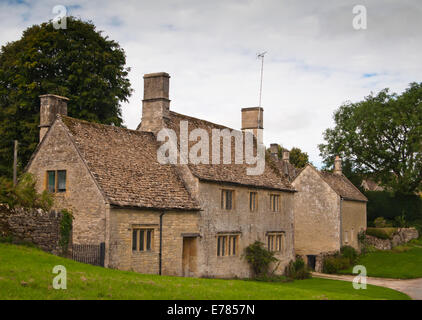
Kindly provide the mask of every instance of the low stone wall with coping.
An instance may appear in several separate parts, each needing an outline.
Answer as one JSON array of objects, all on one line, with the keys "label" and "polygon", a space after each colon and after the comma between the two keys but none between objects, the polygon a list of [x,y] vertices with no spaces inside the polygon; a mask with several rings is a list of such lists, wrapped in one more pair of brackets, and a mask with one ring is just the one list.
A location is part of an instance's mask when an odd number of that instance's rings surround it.
[{"label": "low stone wall with coping", "polygon": [[5,237],[12,237],[14,240],[32,243],[43,250],[55,254],[59,254],[63,251],[60,245],[60,226],[62,215],[60,212],[53,211],[47,212],[40,209],[35,209],[17,208],[11,209],[6,205],[0,204],[0,236]]},{"label": "low stone wall with coping", "polygon": [[399,228],[393,235],[391,239],[384,239],[378,238],[374,236],[366,235],[366,240],[367,244],[373,246],[379,250],[391,250],[393,247],[404,244],[408,242],[413,239],[418,239],[419,235],[418,231],[414,228]]}]

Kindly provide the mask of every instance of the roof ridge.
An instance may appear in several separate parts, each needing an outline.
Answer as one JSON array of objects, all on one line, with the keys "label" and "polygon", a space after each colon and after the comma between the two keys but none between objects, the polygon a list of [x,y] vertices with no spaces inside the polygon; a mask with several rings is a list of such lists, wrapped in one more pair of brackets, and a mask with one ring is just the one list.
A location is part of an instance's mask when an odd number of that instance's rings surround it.
[{"label": "roof ridge", "polygon": [[204,122],[205,122],[211,125],[216,126],[222,127],[227,129],[240,131],[242,130],[232,128],[221,124],[216,123],[206,120],[183,114],[173,111],[171,111],[169,112],[177,116],[181,116],[187,118],[189,118],[194,120],[198,120]]},{"label": "roof ridge", "polygon": [[[121,127],[113,125],[106,124],[95,122],[93,122],[83,119],[76,118],[65,115],[57,114],[57,118],[74,120],[74,121],[89,125],[96,126],[100,126],[112,128],[131,132],[140,134],[153,135],[154,135],[152,132],[136,130],[137,129],[130,129],[125,127]],[[63,123],[67,126],[66,122]]]}]

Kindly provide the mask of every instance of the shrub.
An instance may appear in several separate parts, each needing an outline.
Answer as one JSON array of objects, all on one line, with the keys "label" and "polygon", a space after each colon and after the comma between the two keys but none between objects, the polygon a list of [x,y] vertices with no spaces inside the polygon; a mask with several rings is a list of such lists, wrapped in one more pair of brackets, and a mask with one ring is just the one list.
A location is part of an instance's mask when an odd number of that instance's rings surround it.
[{"label": "shrub", "polygon": [[409,227],[409,225],[406,219],[406,216],[404,212],[403,212],[401,216],[396,216],[394,219],[394,226],[397,227],[401,228],[405,228]]},{"label": "shrub", "polygon": [[349,259],[349,263],[352,264],[353,264],[357,261],[358,255],[357,251],[352,247],[350,246],[343,246],[340,251],[342,256],[343,257]]},{"label": "shrub", "polygon": [[340,270],[346,269],[350,266],[350,262],[349,258],[343,257],[339,255],[335,256],[329,256],[324,259],[323,266],[323,272],[326,273],[333,274],[331,273],[336,273]]},{"label": "shrub", "polygon": [[43,193],[38,193],[36,189],[36,181],[33,175],[29,173],[25,173],[20,177],[19,181],[15,187],[10,180],[4,178],[0,178],[0,203],[5,203],[11,208],[18,206],[26,208],[40,208],[46,211],[49,211],[53,205],[54,199],[52,195],[46,191],[41,192]]},{"label": "shrub", "polygon": [[300,280],[307,279],[311,277],[311,273],[301,256],[296,256],[296,259],[289,262],[285,269],[285,276],[291,279]]},{"label": "shrub", "polygon": [[255,277],[260,277],[268,275],[269,271],[269,267],[271,263],[278,261],[278,259],[274,257],[274,253],[270,251],[265,248],[263,242],[255,241],[254,243],[245,248],[243,256],[246,260],[251,266]]},{"label": "shrub", "polygon": [[366,233],[368,235],[369,235],[382,239],[392,239],[393,236],[396,231],[397,233],[397,228],[367,228]]},{"label": "shrub", "polygon": [[385,218],[381,217],[379,217],[374,220],[374,224],[376,228],[380,228],[391,227],[391,224],[387,222]]}]

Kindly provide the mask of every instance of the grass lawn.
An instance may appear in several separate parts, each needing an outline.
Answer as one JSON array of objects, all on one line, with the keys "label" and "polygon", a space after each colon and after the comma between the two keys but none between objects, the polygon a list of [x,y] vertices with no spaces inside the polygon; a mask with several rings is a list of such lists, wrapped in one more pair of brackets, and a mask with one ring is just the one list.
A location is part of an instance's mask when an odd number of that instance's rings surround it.
[{"label": "grass lawn", "polygon": [[[187,278],[151,275],[144,275],[132,272],[114,270],[83,264],[67,259],[48,254],[38,249],[8,244],[0,243],[0,299],[198,299],[202,300],[225,299],[409,299],[407,295],[390,289],[373,286],[368,286],[367,290],[355,290],[349,282],[320,279],[313,279],[282,283],[271,283],[251,281]],[[67,270],[67,290],[56,290],[52,288],[52,280],[56,275],[51,272],[55,265],[64,265]]]},{"label": "grass lawn", "polygon": [[[422,239],[414,240],[405,245],[396,247],[391,250],[373,252],[359,258],[359,260],[356,264],[362,265],[366,267],[368,276],[388,278],[405,279],[418,278],[422,278]],[[347,274],[352,274],[352,268],[349,269],[340,271],[340,273]]]}]

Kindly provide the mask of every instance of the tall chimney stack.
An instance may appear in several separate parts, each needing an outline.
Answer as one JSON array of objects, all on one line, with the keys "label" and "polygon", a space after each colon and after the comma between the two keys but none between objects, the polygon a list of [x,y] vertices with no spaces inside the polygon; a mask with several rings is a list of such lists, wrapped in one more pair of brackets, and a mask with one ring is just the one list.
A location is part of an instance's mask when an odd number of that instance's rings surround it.
[{"label": "tall chimney stack", "polygon": [[39,141],[41,142],[51,126],[55,119],[57,114],[67,115],[67,103],[69,100],[68,98],[52,94],[47,94],[39,96],[40,100],[40,124],[39,126],[40,130],[39,137],[40,137]]},{"label": "tall chimney stack", "polygon": [[270,153],[273,158],[278,159],[278,153],[279,145],[277,143],[274,143],[270,144]]},{"label": "tall chimney stack", "polygon": [[142,117],[140,131],[157,132],[164,127],[164,120],[169,117],[169,107],[170,103],[169,96],[169,74],[164,72],[158,73],[144,74],[144,94],[142,110]]},{"label": "tall chimney stack", "polygon": [[286,149],[283,149],[282,158],[282,160],[286,162],[290,162],[290,151]]},{"label": "tall chimney stack", "polygon": [[[261,107],[251,107],[249,108],[242,108],[241,110],[242,122],[242,131],[247,130],[252,130],[255,137],[260,138],[258,142],[262,144],[263,142],[263,108]],[[258,132],[260,129],[261,133],[258,137]]]},{"label": "tall chimney stack", "polygon": [[337,155],[334,161],[334,174],[342,175],[340,174],[342,174],[342,162],[341,158]]}]

